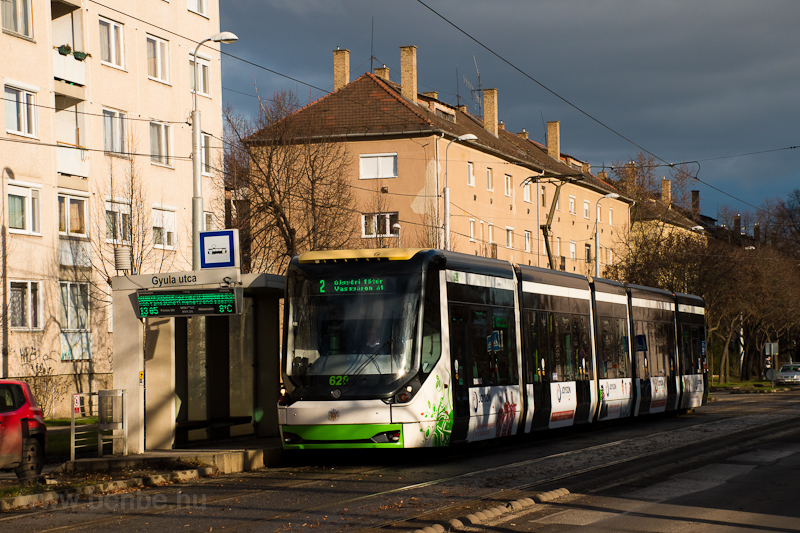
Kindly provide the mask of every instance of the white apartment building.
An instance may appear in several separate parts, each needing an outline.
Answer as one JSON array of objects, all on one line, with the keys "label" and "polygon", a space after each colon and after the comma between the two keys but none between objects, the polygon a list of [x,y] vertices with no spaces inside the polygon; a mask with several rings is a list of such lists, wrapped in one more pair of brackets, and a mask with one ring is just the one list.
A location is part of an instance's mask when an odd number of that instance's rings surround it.
[{"label": "white apartment building", "polygon": [[[61,399],[70,393],[110,388],[113,360],[126,354],[113,354],[110,278],[118,274],[113,255],[130,262],[133,273],[191,270],[192,153],[191,116],[193,101],[195,49],[197,43],[219,32],[219,6],[217,0],[0,0],[2,19],[0,77],[5,101],[0,110],[0,171],[2,177],[0,245],[2,360],[0,376],[32,380],[47,384],[56,399],[39,398],[40,403],[58,406],[47,415],[68,413]],[[206,225],[221,221],[222,186],[216,176],[222,157],[221,77],[219,44],[208,42],[197,54],[199,76],[197,106],[202,115],[203,192]]]}]

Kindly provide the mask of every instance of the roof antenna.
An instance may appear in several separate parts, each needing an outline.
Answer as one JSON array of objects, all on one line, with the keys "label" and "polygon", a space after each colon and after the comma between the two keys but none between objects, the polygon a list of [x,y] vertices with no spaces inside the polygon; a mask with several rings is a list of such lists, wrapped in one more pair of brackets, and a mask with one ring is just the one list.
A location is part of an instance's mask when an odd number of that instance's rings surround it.
[{"label": "roof antenna", "polygon": [[370,73],[374,75],[373,61],[375,57],[374,54],[374,17],[372,17],[371,38],[371,46],[370,69]]},{"label": "roof antenna", "polygon": [[477,75],[477,89],[473,86],[465,76],[464,79],[465,84],[470,88],[471,92],[472,99],[476,102],[478,111],[477,116],[483,118],[482,103],[482,86],[480,73],[477,65],[477,61],[474,55],[473,57],[475,64]]}]

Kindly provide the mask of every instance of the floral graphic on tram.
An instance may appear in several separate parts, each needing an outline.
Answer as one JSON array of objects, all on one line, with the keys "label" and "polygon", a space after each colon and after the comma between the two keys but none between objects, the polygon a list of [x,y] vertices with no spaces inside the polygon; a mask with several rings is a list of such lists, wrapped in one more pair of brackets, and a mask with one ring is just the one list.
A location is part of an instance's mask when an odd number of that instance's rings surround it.
[{"label": "floral graphic on tram", "polygon": [[[423,434],[423,440],[427,443],[432,440],[432,445],[436,447],[449,446],[453,424],[453,411],[449,394],[445,394],[441,376],[437,375],[435,385],[435,391],[438,398],[438,403],[435,401],[428,401],[428,411],[421,414],[425,419],[435,421],[435,425],[425,424],[420,429]],[[446,380],[449,384],[450,378],[448,373]]]}]

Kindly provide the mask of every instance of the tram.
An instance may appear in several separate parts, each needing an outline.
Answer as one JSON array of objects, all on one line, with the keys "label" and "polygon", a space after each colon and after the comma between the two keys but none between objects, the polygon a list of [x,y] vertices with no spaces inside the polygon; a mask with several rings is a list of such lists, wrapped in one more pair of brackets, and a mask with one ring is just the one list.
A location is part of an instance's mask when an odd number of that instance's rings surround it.
[{"label": "tram", "polygon": [[293,258],[288,268],[282,361],[283,390],[278,403],[280,428],[284,449],[436,447],[501,438],[542,430],[670,411],[684,411],[707,402],[704,301],[698,297],[446,251],[417,249],[374,249],[309,252]]}]

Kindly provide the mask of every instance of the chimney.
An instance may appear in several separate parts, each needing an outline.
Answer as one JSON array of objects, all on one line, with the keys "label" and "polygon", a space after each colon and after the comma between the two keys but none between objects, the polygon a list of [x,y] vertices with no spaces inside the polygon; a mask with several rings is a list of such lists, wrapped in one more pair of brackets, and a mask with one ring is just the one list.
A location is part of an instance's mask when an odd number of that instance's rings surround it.
[{"label": "chimney", "polygon": [[524,128],[523,131],[518,133],[517,135],[523,139],[527,140],[529,137],[528,133]]},{"label": "chimney", "polygon": [[436,91],[426,91],[428,92],[423,92],[423,95],[434,100],[438,100],[438,92]]},{"label": "chimney", "polygon": [[699,196],[699,190],[692,190],[691,193],[692,211],[693,215],[697,216],[700,212],[699,201],[700,201]]},{"label": "chimney", "polygon": [[389,71],[390,69],[384,65],[383,67],[376,68],[374,74],[375,72],[376,78],[377,77],[385,81],[389,81]]},{"label": "chimney", "polygon": [[547,121],[547,144],[548,154],[556,160],[560,160],[560,121]]},{"label": "chimney", "polygon": [[484,116],[484,128],[495,136],[498,136],[498,112],[497,89],[484,89],[483,92]]},{"label": "chimney", "polygon": [[401,95],[415,104],[417,103],[417,67],[416,46],[404,46],[399,48],[401,49]]},{"label": "chimney", "polygon": [[607,174],[605,171],[602,171],[598,172],[598,178],[599,180],[606,181],[607,179]]},{"label": "chimney", "polygon": [[500,121],[498,124],[498,129],[501,130],[505,130],[505,125],[503,121]]},{"label": "chimney", "polygon": [[349,59],[350,51],[346,49],[338,49],[333,50],[334,58],[334,90],[338,90],[350,82],[350,68]]},{"label": "chimney", "polygon": [[671,181],[666,178],[662,178],[661,187],[661,201],[666,205],[671,205]]},{"label": "chimney", "polygon": [[760,242],[760,227],[759,223],[755,223],[753,226],[753,238],[756,243]]},{"label": "chimney", "polygon": [[591,167],[589,163],[587,162],[582,162],[582,172],[588,174],[591,172]]},{"label": "chimney", "polygon": [[456,108],[463,113],[466,113],[467,111],[467,105],[460,105],[456,107]]},{"label": "chimney", "polygon": [[741,218],[740,214],[736,214],[734,218],[734,224],[733,231],[734,235],[739,236],[741,233]]}]

